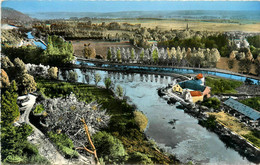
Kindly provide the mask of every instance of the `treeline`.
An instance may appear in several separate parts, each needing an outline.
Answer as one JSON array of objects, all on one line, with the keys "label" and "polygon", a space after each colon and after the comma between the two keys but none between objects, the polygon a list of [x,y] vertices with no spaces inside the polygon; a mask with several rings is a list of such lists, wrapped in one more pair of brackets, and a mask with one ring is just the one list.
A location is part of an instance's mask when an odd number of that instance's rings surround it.
[{"label": "treeline", "polygon": [[[33,26],[39,31],[43,34],[48,35],[60,35],[67,39],[67,38],[74,39],[101,39],[110,41],[131,40],[133,44],[143,48],[147,48],[151,46],[148,41],[154,40],[160,42],[169,40],[173,40],[176,36],[181,39],[185,39],[193,37],[205,37],[214,35],[218,34],[217,32],[197,31],[190,30],[188,27],[183,30],[162,30],[158,27],[154,28],[149,28],[143,27],[139,24],[134,24],[113,22],[107,23],[104,22],[100,24],[93,24],[91,21],[87,22],[63,21],[55,21],[53,22],[48,22],[48,24],[43,23],[39,23]],[[113,30],[113,33],[108,32]]]},{"label": "treeline", "polygon": [[253,36],[247,37],[247,39],[250,45],[250,50],[252,53],[255,59],[256,58],[260,56],[260,35],[255,35],[257,36]]},{"label": "treeline", "polygon": [[113,47],[108,49],[107,56],[107,60],[112,62],[123,63],[137,63],[151,65],[163,65],[180,66],[203,67],[215,67],[217,62],[220,58],[220,54],[216,48],[210,49],[198,49],[192,48],[194,49],[186,48],[188,49],[177,47],[177,50],[175,47],[164,49],[166,48],[160,48],[154,47],[146,49],[140,49],[142,50],[138,52],[137,53],[133,47],[131,50],[128,48],[117,48]]},{"label": "treeline", "polygon": [[162,41],[164,42],[159,42],[158,45],[160,47],[178,47],[178,46],[187,48],[189,47],[198,49],[199,48],[211,48],[209,49],[215,48],[219,50],[222,57],[228,57],[231,51],[232,51],[230,46],[229,48],[229,41],[226,35],[222,34],[218,35],[216,35],[205,37],[194,37],[187,39],[181,39],[177,37],[176,37],[172,40]]},{"label": "treeline", "polygon": [[250,45],[254,46],[256,48],[260,48],[260,35],[255,35],[257,36],[251,36],[247,37],[247,41],[248,41]]},{"label": "treeline", "polygon": [[8,57],[9,57],[12,62],[17,57],[26,63],[41,64],[55,66],[65,65],[69,65],[74,59],[73,54],[74,52],[73,47],[71,43],[67,42],[60,37],[56,36],[49,36],[48,39],[48,45],[46,50],[44,50],[38,47],[32,46],[13,47],[6,45],[2,47],[2,53]]}]

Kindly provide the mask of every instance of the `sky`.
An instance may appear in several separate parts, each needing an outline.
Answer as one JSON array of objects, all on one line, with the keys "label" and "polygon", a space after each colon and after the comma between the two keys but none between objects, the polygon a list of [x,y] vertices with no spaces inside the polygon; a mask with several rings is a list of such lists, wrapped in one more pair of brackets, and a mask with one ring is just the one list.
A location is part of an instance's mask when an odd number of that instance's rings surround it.
[{"label": "sky", "polygon": [[260,10],[260,1],[99,1],[88,1],[72,0],[68,1],[60,0],[53,1],[51,0],[47,1],[41,0],[36,1],[28,0],[22,0],[18,1],[12,0],[8,0],[3,2],[2,3],[2,7],[9,7],[24,13],[43,12],[106,12],[129,11],[163,11],[168,10],[166,11],[185,10],[225,10],[229,11],[244,10]]}]

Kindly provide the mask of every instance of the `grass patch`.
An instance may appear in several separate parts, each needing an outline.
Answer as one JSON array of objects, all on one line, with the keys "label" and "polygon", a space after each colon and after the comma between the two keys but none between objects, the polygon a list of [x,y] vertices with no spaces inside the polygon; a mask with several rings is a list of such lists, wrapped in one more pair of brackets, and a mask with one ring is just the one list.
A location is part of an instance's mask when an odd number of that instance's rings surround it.
[{"label": "grass patch", "polygon": [[254,97],[253,98],[243,99],[245,100],[240,100],[238,101],[256,110],[260,112],[260,97]]},{"label": "grass patch", "polygon": [[52,132],[48,132],[48,136],[51,140],[51,141],[55,143],[57,147],[61,152],[64,156],[65,154],[65,158],[77,158],[78,156],[78,152],[73,149],[74,147],[72,140],[64,134],[57,134]]},{"label": "grass patch", "polygon": [[39,114],[43,112],[44,110],[44,106],[42,104],[38,104],[37,106],[36,104],[36,107],[33,112],[35,114]]},{"label": "grass patch", "polygon": [[174,157],[171,159],[163,153],[156,149],[153,144],[149,141],[147,139],[143,132],[140,129],[134,115],[135,108],[128,104],[126,100],[120,100],[114,97],[112,91],[102,88],[98,88],[94,86],[76,83],[70,83],[57,81],[37,80],[37,86],[38,90],[40,90],[48,97],[54,98],[55,97],[63,97],[69,95],[71,91],[77,96],[79,100],[84,101],[88,103],[92,101],[96,101],[101,104],[103,109],[107,109],[107,111],[111,116],[110,122],[108,127],[104,131],[110,133],[114,137],[120,140],[124,146],[125,150],[130,157],[125,163],[129,163],[134,164],[141,163],[142,159],[139,160],[131,159],[131,155],[136,155],[132,153],[138,152],[143,154],[147,156],[151,159],[153,163],[158,164],[171,164],[175,163]]},{"label": "grass patch", "polygon": [[214,94],[224,94],[222,93],[229,94],[234,94],[238,92],[235,89],[239,87],[244,83],[239,81],[226,79],[220,78],[210,77],[206,77],[206,85],[210,87],[211,87],[211,93]]},{"label": "grass patch", "polygon": [[257,147],[260,148],[260,135],[259,131],[254,131],[250,129],[250,128],[246,126],[242,123],[238,121],[239,120],[232,116],[231,116],[226,113],[222,111],[221,112],[215,113],[209,113],[209,115],[213,115],[215,116],[217,121],[224,125],[224,126],[228,128],[233,132],[237,133],[238,135],[242,136],[252,143]]}]

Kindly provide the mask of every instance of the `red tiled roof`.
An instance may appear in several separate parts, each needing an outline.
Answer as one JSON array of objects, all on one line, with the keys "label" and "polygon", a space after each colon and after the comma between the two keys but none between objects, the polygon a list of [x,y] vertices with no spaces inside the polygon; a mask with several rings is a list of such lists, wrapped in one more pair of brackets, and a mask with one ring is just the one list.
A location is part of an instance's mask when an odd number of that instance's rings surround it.
[{"label": "red tiled roof", "polygon": [[199,79],[203,78],[203,74],[201,73],[200,73],[195,77],[198,79]]},{"label": "red tiled roof", "polygon": [[202,96],[202,92],[198,91],[190,91],[190,93],[192,97],[195,96]]}]

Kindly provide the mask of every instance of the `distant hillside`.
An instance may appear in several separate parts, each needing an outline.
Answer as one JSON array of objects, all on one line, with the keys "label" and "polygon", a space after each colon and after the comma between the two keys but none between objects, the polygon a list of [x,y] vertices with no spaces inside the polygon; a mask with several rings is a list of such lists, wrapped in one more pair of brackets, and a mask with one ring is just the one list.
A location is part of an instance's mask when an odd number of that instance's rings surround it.
[{"label": "distant hillside", "polygon": [[27,23],[33,21],[33,19],[27,15],[15,10],[11,8],[6,7],[2,7],[1,10],[1,16],[2,22],[8,23],[12,22],[10,23]]},{"label": "distant hillside", "polygon": [[105,13],[91,12],[42,12],[26,13],[30,16],[34,18],[41,19],[65,19],[74,18],[72,19],[78,18],[78,19],[86,17],[89,18],[107,18],[111,19],[118,18],[146,18],[169,19],[183,19],[206,20],[218,19],[231,20],[243,20],[260,21],[260,11],[231,11],[197,10],[181,10],[179,11],[134,11],[112,12]]}]

